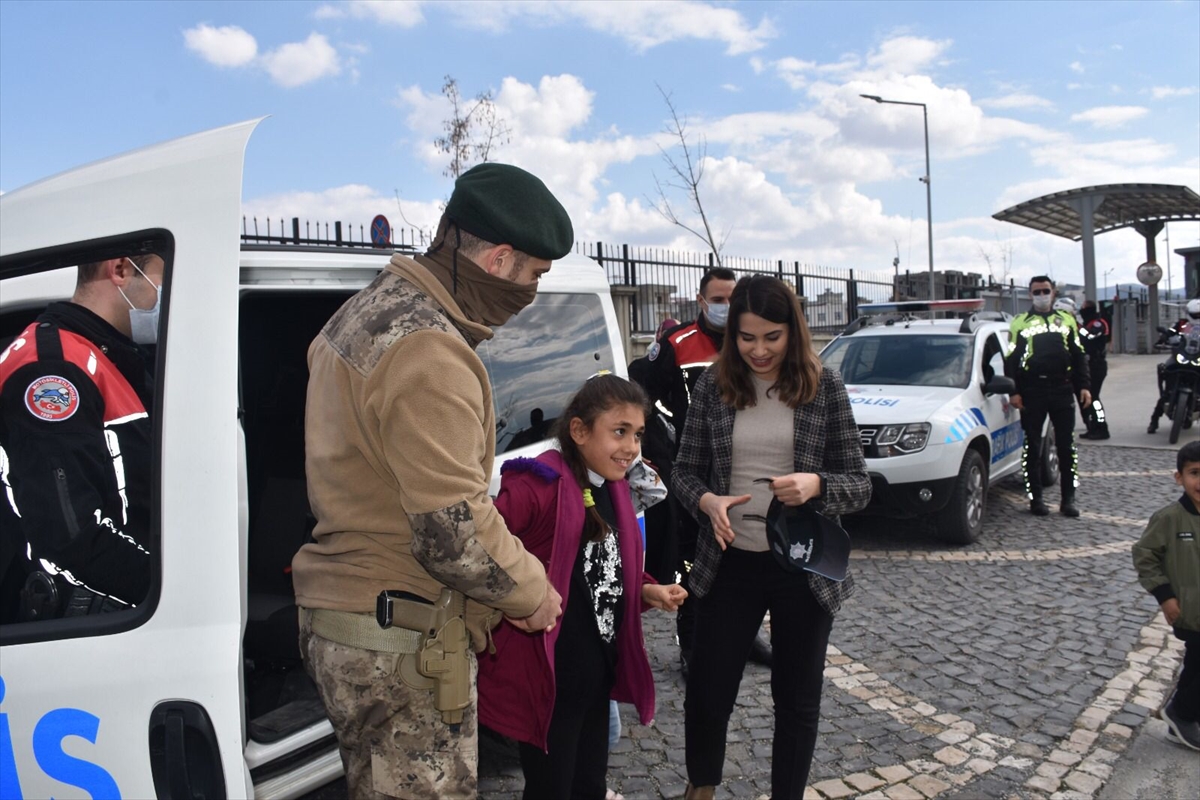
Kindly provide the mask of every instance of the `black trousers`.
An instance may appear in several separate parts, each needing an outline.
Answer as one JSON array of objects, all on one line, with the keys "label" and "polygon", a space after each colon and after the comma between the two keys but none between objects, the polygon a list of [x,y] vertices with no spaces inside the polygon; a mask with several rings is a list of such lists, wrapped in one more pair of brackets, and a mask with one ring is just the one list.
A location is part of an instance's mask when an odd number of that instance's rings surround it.
[{"label": "black trousers", "polygon": [[595,684],[592,692],[578,693],[579,682],[568,692],[558,690],[548,736],[549,753],[529,743],[519,743],[519,757],[525,780],[523,800],[603,800],[606,794],[611,678]]},{"label": "black trousers", "polygon": [[548,753],[529,743],[520,743],[519,756],[525,779],[524,800],[603,800],[606,794],[610,703],[610,697],[615,678],[615,653],[600,637],[580,561],[573,573],[570,596],[573,600],[564,612],[555,651],[555,699],[548,735]]},{"label": "black trousers", "polygon": [[679,566],[678,544],[675,523],[674,505],[669,500],[655,504],[644,512],[646,536],[645,559],[645,570],[661,584],[668,585],[676,582],[675,575]]},{"label": "black trousers", "polygon": [[1021,396],[1024,408],[1021,412],[1021,421],[1025,436],[1022,464],[1026,485],[1027,496],[1032,499],[1042,497],[1041,471],[1043,447],[1047,444],[1042,441],[1042,428],[1048,416],[1053,427],[1054,437],[1060,463],[1062,494],[1064,498],[1074,496],[1077,485],[1077,458],[1073,435],[1075,399],[1073,392],[1068,388],[1048,391],[1026,390]]},{"label": "black trousers", "polygon": [[[674,504],[673,509],[678,571],[681,576],[680,585],[690,593],[690,585],[688,579],[688,567],[695,558],[696,543],[699,527],[696,521],[691,515],[678,501],[674,493],[668,496],[668,501]],[[685,602],[676,612],[676,628],[681,651],[685,657],[690,657],[693,647],[696,613],[696,604]]]},{"label": "black trousers", "polygon": [[1107,433],[1108,429],[1104,408],[1100,398],[1101,389],[1107,374],[1107,358],[1089,359],[1089,368],[1091,388],[1092,404],[1085,408],[1081,408],[1081,413],[1085,426],[1089,432],[1098,432]]},{"label": "black trousers", "polygon": [[1175,628],[1175,636],[1185,642],[1185,651],[1182,669],[1177,684],[1175,695],[1172,701],[1172,711],[1187,721],[1200,721],[1200,633]]},{"label": "black trousers", "polygon": [[773,660],[771,684],[775,723],[772,751],[772,795],[775,800],[803,797],[816,742],[826,651],[833,620],[809,590],[807,574],[786,573],[768,552],[756,553],[729,548],[725,552],[713,586],[698,604],[694,646],[685,699],[686,762],[689,782],[698,787],[721,783],[728,726],[749,651],[767,610],[771,613]]}]

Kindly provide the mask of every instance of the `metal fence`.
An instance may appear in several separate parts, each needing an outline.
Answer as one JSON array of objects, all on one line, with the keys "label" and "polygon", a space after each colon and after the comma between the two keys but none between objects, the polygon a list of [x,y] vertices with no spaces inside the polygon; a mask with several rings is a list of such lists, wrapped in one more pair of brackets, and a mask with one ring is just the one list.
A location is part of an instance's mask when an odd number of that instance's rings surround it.
[{"label": "metal fence", "polygon": [[[635,288],[632,294],[630,330],[640,333],[651,333],[668,317],[683,321],[696,318],[699,282],[705,271],[716,264],[711,253],[683,252],[597,242],[576,244],[576,251],[595,260],[604,266],[610,285]],[[838,332],[857,316],[858,304],[891,300],[894,292],[893,276],[888,273],[826,267],[793,260],[735,257],[722,257],[722,265],[739,277],[757,273],[774,275],[790,285],[802,299],[807,319],[811,328],[818,332]]]},{"label": "metal fence", "polygon": [[381,249],[409,254],[424,252],[430,241],[429,234],[418,229],[391,228],[391,244],[383,248],[378,248],[371,240],[366,227],[362,225],[343,224],[340,220],[332,223],[303,221],[295,216],[289,221],[267,218],[261,221],[256,217],[242,216],[242,244],[342,247]]}]

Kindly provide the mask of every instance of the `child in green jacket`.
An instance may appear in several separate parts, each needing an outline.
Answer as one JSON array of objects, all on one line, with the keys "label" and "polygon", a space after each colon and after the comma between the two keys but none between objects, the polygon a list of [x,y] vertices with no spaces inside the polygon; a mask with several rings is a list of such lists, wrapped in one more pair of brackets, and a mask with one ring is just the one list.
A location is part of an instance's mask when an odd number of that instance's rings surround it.
[{"label": "child in green jacket", "polygon": [[1154,514],[1141,538],[1133,547],[1133,558],[1141,585],[1154,596],[1177,637],[1186,643],[1183,667],[1174,693],[1159,715],[1168,725],[1168,739],[1200,752],[1200,540],[1200,440],[1182,446],[1177,456],[1176,483],[1183,487],[1184,493],[1179,499]]}]

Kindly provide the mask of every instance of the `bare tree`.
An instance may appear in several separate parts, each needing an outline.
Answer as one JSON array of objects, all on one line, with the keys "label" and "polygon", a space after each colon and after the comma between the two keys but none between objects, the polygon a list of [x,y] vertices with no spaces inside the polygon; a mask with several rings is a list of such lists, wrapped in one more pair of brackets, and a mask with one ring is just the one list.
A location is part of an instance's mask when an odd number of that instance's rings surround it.
[{"label": "bare tree", "polygon": [[[706,156],[706,140],[702,135],[696,147],[689,143],[687,117],[680,115],[672,100],[672,96],[656,83],[671,116],[671,120],[663,130],[678,139],[678,146],[682,156],[679,160],[668,150],[659,145],[660,153],[671,175],[665,181],[654,175],[658,197],[657,201],[649,200],[657,212],[669,222],[691,233],[703,241],[713,255],[717,267],[722,265],[721,253],[728,238],[731,229],[726,229],[718,240],[702,203],[700,187],[704,176],[704,163]],[[667,194],[668,189],[682,192],[686,195],[694,213],[699,216],[701,231],[681,219]]]},{"label": "bare tree", "polygon": [[511,141],[511,131],[498,114],[491,90],[479,93],[471,104],[462,99],[456,79],[446,74],[442,94],[451,102],[452,116],[443,121],[444,136],[436,138],[434,143],[437,150],[450,156],[450,163],[442,174],[455,179],[476,163],[488,161],[494,148]]}]

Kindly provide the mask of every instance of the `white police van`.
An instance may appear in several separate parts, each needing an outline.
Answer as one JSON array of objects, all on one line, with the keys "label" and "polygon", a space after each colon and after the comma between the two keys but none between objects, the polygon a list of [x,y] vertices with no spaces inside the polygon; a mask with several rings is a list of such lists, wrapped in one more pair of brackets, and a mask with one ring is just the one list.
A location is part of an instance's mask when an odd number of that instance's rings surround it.
[{"label": "white police van", "polygon": [[[142,607],[110,614],[34,622],[0,618],[0,796],[7,798],[286,798],[297,797],[342,775],[332,728],[300,663],[289,564],[312,530],[304,482],[303,429],[307,346],[334,309],[382,270],[391,252],[361,247],[247,246],[238,239],[244,149],[256,120],[157,145],[72,170],[0,196],[0,351],[51,301],[71,296],[76,264],[129,253],[158,253],[166,262],[156,372],[152,592]],[[493,381],[498,431],[496,489],[500,460],[545,449],[548,428],[582,380],[603,368],[625,375],[626,356],[603,269],[582,256],[568,256],[541,280],[537,300],[479,348]],[[9,599],[24,578],[0,567],[0,594]]]},{"label": "white police van", "polygon": [[[824,364],[840,371],[849,394],[873,488],[871,503],[862,513],[901,518],[924,518],[932,522],[938,536],[955,543],[974,542],[982,532],[988,485],[1004,477],[1020,473],[1024,438],[1018,410],[1011,405],[1007,396],[1016,386],[1003,373],[1003,357],[1008,351],[1009,329],[1006,315],[981,311],[983,300],[883,303],[859,306],[861,316],[821,351]],[[1046,486],[1058,481],[1058,459],[1054,447],[1045,447],[1040,477]],[[917,313],[968,312],[966,319],[918,319]]]}]

